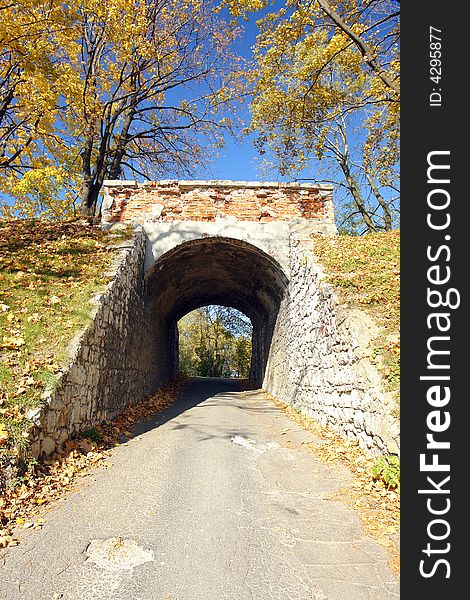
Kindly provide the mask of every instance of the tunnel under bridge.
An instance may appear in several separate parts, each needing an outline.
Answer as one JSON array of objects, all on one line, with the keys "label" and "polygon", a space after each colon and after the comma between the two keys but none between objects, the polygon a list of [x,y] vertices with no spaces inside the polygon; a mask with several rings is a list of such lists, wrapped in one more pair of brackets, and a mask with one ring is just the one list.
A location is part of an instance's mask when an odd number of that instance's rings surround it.
[{"label": "tunnel under bridge", "polygon": [[49,455],[72,435],[117,415],[170,381],[178,370],[178,320],[201,306],[220,305],[236,308],[250,318],[253,327],[251,377],[259,387],[376,453],[397,452],[399,435],[394,400],[382,389],[380,376],[366,356],[369,322],[337,305],[334,289],[323,281],[324,274],[312,251],[312,234],[335,235],[332,187],[298,183],[167,180],[141,184],[131,181],[106,181],[102,212],[102,228],[132,230],[132,239],[122,244],[106,292],[97,296],[92,323],[82,336],[71,363],[35,418],[37,423],[33,453]]},{"label": "tunnel under bridge", "polygon": [[335,233],[331,186],[322,187],[310,184],[213,181],[168,181],[145,183],[107,181],[101,219],[107,226],[126,223],[138,224],[143,228],[146,238],[145,275],[149,320],[159,361],[154,367],[158,382],[164,382],[178,371],[178,320],[194,309],[215,304],[235,308],[249,317],[253,325],[251,378],[261,386],[264,379],[274,332],[283,300],[287,299],[289,282],[292,276],[291,247],[293,241],[307,240],[312,233]]}]

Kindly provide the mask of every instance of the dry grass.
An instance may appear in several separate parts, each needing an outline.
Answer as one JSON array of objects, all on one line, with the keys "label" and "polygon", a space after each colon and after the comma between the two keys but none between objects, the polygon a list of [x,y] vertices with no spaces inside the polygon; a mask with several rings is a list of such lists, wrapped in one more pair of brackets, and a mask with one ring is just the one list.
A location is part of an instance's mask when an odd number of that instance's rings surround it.
[{"label": "dry grass", "polygon": [[392,392],[397,402],[397,417],[398,413],[400,370],[400,232],[396,230],[388,232],[371,234],[360,237],[346,235],[328,236],[312,235],[313,252],[324,267],[327,274],[327,281],[337,288],[341,303],[364,310],[372,316],[381,330],[380,335],[372,342],[373,350],[371,361],[381,370],[386,388]]},{"label": "dry grass", "polygon": [[25,454],[28,446],[27,432],[29,425],[27,410],[39,405],[45,386],[53,385],[59,370],[67,356],[66,349],[73,336],[86,325],[90,318],[91,305],[89,301],[93,294],[104,288],[107,280],[104,274],[114,255],[116,237],[102,231],[97,227],[82,223],[69,221],[56,222],[15,219],[0,222],[0,454]]}]

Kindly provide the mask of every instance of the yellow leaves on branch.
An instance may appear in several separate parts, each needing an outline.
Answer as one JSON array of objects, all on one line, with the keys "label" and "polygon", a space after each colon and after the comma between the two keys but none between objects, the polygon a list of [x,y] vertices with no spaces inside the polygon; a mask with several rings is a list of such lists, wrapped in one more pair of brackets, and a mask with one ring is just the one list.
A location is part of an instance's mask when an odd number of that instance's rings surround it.
[{"label": "yellow leaves on branch", "polygon": [[[142,168],[141,156],[149,156],[146,174],[153,168],[160,168],[160,129],[167,129],[167,154],[171,157],[174,138],[183,139],[180,148],[197,147],[199,141],[184,130],[194,126],[197,135],[209,132],[217,136],[215,113],[227,110],[242,88],[238,66],[241,61],[231,56],[229,45],[238,34],[237,26],[222,19],[215,21],[211,3],[200,0],[164,0],[160,2],[133,0],[82,0],[78,3],[66,3],[55,0],[45,3],[35,0],[23,0],[3,8],[0,36],[5,51],[0,55],[0,106],[7,105],[7,117],[0,116],[0,168],[7,176],[0,178],[0,191],[16,198],[18,202],[12,207],[3,207],[3,214],[28,217],[43,215],[53,218],[68,216],[74,209],[81,183],[92,180],[95,192],[107,174],[98,171],[102,165],[115,176],[121,167],[123,142],[127,153],[126,167],[135,165],[138,173]],[[174,93],[175,87],[184,87],[189,108],[188,115],[178,108]],[[174,163],[182,163],[182,156],[176,156]]]},{"label": "yellow leaves on branch", "polygon": [[[282,9],[268,13],[258,22],[260,31],[254,50],[257,76],[252,111],[251,131],[258,134],[261,146],[268,145],[279,158],[281,167],[286,165],[301,166],[311,148],[312,129],[325,123],[334,125],[335,121],[362,111],[360,118],[367,138],[364,155],[365,166],[378,174],[384,164],[389,174],[380,176],[385,185],[394,176],[391,169],[398,161],[399,119],[399,102],[395,91],[386,85],[387,80],[396,86],[399,80],[399,24],[393,6],[377,8],[354,0],[341,1],[337,0],[286,0]],[[268,5],[264,0],[226,0],[222,3],[235,15],[246,15]],[[321,156],[323,152],[316,142],[314,151]]]},{"label": "yellow leaves on branch", "polygon": [[0,206],[0,216],[7,218],[18,216],[24,218],[34,218],[39,214],[47,218],[61,218],[73,216],[73,202],[69,193],[65,190],[61,193],[65,185],[70,186],[74,184],[74,179],[68,171],[62,166],[47,164],[45,160],[32,159],[31,164],[32,168],[24,173],[20,178],[12,174],[5,178],[3,188],[8,194],[16,198],[16,203],[9,205]]},{"label": "yellow leaves on branch", "polygon": [[269,0],[223,0],[221,3],[221,7],[226,7],[230,9],[231,14],[238,18],[240,16],[245,17],[249,13],[255,13],[260,10],[266,7]]},{"label": "yellow leaves on branch", "polygon": [[45,3],[39,0],[23,0],[10,3],[2,9],[0,24],[0,41],[2,48],[0,59],[0,80],[2,84],[1,98],[3,99],[13,92],[15,100],[15,121],[14,136],[8,138],[13,144],[11,148],[5,141],[5,133],[9,134],[8,125],[13,121],[4,118],[0,125],[2,135],[2,150],[13,151],[18,147],[13,143],[15,139],[28,139],[32,131],[46,122],[51,123],[56,113],[57,90],[55,90],[53,84],[55,69],[52,58],[53,46],[47,34],[53,28],[57,30],[64,27],[63,10],[61,3],[55,0]]}]

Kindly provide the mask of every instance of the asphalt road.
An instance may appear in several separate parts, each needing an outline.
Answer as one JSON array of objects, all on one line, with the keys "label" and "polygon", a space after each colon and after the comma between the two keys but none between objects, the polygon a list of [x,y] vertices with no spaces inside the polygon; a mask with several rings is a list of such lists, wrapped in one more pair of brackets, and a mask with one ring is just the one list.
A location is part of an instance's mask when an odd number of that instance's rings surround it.
[{"label": "asphalt road", "polygon": [[110,468],[102,468],[50,512],[43,529],[23,531],[21,544],[4,552],[0,564],[0,598],[11,600],[350,600],[390,600],[399,598],[398,584],[387,563],[384,549],[362,533],[356,513],[340,503],[324,498],[344,484],[349,475],[318,460],[304,450],[302,442],[313,440],[258,391],[241,391],[238,381],[197,379],[187,387],[181,399],[150,422],[138,427],[129,443],[113,449]]}]

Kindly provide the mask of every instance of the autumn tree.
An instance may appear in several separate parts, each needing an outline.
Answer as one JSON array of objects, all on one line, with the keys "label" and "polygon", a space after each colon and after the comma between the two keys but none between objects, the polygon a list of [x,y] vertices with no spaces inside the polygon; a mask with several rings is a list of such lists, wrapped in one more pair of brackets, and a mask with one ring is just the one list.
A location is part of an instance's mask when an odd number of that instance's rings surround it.
[{"label": "autumn tree", "polygon": [[[397,211],[399,120],[399,2],[392,0],[288,0],[280,10],[268,13],[258,24],[260,31],[254,51],[255,61],[255,91],[251,105],[252,119],[250,130],[256,134],[256,146],[261,153],[271,152],[276,166],[282,174],[307,173],[309,178],[334,183],[345,191],[343,207],[349,206],[348,216],[353,219],[357,217],[366,231],[391,228]],[[244,15],[267,5],[265,0],[226,0],[234,15]]]},{"label": "autumn tree", "polygon": [[252,348],[250,336],[241,335],[235,339],[233,359],[233,367],[238,377],[249,377],[251,362]]},{"label": "autumn tree", "polygon": [[0,6],[0,191],[17,197],[21,203],[29,192],[35,197],[31,205],[26,207],[25,216],[33,216],[37,211],[61,213],[60,203],[54,206],[48,200],[51,183],[61,186],[66,174],[63,166],[56,163],[51,151],[56,145],[57,139],[55,128],[57,121],[62,72],[53,55],[52,34],[58,36],[68,30],[67,14],[59,1],[50,0],[46,3],[39,0],[22,0],[18,2],[3,2]]},{"label": "autumn tree", "polygon": [[189,375],[220,377],[229,377],[235,375],[245,377],[249,376],[251,361],[251,334],[252,328],[250,320],[237,310],[228,307],[218,306],[207,306],[193,311],[178,322],[180,355],[179,359],[181,371]]},{"label": "autumn tree", "polygon": [[191,173],[195,166],[204,161],[203,144],[209,138],[213,145],[219,144],[218,132],[229,126],[225,111],[237,92],[237,73],[230,61],[228,48],[237,31],[212,14],[210,3],[197,0],[116,0],[104,3],[100,0],[85,0],[76,13],[77,42],[75,51],[62,52],[62,47],[57,45],[56,53],[69,72],[69,82],[63,92],[66,102],[63,111],[63,119],[70,142],[80,151],[81,193],[82,212],[87,215],[95,214],[99,193],[104,180],[125,177],[151,178],[168,173]]},{"label": "autumn tree", "polygon": [[222,144],[222,133],[232,127],[228,116],[231,104],[243,86],[240,65],[230,54],[229,47],[238,32],[237,28],[217,16],[209,0],[82,0],[78,3],[48,2],[43,6],[38,0],[25,0],[4,6],[5,25],[0,29],[4,49],[0,75],[4,84],[0,114],[2,167],[10,170],[7,190],[18,198],[20,207],[25,205],[27,195],[37,198],[32,204],[37,210],[41,199],[55,191],[56,202],[72,202],[71,193],[78,187],[82,214],[95,215],[100,189],[105,179],[154,177],[191,173],[206,160],[210,150]]},{"label": "autumn tree", "polygon": [[44,112],[40,108],[41,102],[30,103],[31,96],[42,93],[42,101],[49,90],[46,73],[52,69],[44,34],[46,25],[53,10],[52,6],[45,8],[39,1],[33,1],[22,3],[5,2],[0,5],[0,168],[4,176],[10,170],[20,169],[31,156],[30,147],[37,137],[36,133],[44,117]]}]

